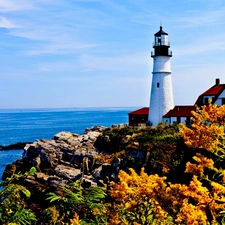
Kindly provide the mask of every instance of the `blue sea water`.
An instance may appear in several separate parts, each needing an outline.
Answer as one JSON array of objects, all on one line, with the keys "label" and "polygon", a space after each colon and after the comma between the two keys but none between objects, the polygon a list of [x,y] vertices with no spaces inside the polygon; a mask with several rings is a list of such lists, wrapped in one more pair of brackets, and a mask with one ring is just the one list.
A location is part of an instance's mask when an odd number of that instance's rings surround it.
[{"label": "blue sea water", "polygon": [[[55,134],[64,131],[68,131],[74,133],[82,134],[86,128],[98,125],[109,127],[113,124],[128,123],[128,113],[136,109],[132,107],[130,108],[90,108],[58,109],[48,109],[4,110],[0,110],[0,145],[7,145],[19,142],[32,142],[38,139],[52,139]],[[0,151],[0,180],[6,165],[11,163],[18,159],[22,154],[22,150],[12,150],[8,151]]]}]

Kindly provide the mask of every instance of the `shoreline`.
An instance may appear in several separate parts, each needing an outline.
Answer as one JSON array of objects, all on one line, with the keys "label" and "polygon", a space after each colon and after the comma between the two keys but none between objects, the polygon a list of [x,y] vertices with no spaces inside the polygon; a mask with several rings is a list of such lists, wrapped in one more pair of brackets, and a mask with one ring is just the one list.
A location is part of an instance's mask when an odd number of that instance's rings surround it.
[{"label": "shoreline", "polygon": [[27,145],[25,144],[30,144],[33,142],[19,142],[17,143],[4,146],[0,145],[0,151],[11,150],[18,150],[25,149],[23,148]]}]

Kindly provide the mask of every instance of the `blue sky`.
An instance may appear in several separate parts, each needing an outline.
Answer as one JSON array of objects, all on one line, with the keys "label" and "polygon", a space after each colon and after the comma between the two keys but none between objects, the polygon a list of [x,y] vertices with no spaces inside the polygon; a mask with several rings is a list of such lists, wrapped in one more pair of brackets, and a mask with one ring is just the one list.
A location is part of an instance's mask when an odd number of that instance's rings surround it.
[{"label": "blue sky", "polygon": [[172,77],[175,105],[192,105],[199,95],[214,84],[216,78],[220,78],[221,83],[225,83],[225,5],[223,0],[76,0],[0,0],[0,108],[20,108],[89,107],[111,107],[148,106],[150,97],[152,62],[151,54],[154,35],[158,30],[161,22],[164,31],[168,33],[173,55],[171,59]]}]

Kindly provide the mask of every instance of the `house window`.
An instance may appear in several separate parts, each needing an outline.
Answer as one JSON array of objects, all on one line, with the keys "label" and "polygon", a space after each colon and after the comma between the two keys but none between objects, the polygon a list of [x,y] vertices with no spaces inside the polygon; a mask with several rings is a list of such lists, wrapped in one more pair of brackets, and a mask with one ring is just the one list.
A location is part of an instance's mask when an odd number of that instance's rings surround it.
[{"label": "house window", "polygon": [[220,99],[222,100],[222,105],[224,105],[225,103],[225,98]]},{"label": "house window", "polygon": [[203,104],[209,104],[210,100],[212,102],[213,101],[215,97],[210,97],[212,98],[206,97],[204,97],[203,102]]},{"label": "house window", "polygon": [[191,125],[191,117],[186,117],[185,125],[188,127],[192,126]]},{"label": "house window", "polygon": [[159,82],[157,82],[157,88],[159,88]]},{"label": "house window", "polygon": [[205,97],[204,100],[205,101],[202,103],[207,104],[209,103],[209,98]]}]

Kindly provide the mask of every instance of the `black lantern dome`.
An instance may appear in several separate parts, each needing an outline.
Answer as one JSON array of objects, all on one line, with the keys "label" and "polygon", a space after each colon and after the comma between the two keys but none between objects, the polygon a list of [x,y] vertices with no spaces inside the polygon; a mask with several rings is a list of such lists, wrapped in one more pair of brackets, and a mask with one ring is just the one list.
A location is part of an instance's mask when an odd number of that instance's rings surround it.
[{"label": "black lantern dome", "polygon": [[157,56],[167,56],[172,57],[172,51],[169,50],[170,44],[168,40],[168,34],[162,30],[162,26],[160,26],[160,30],[156,33],[154,34],[155,38],[153,45],[154,50],[151,54],[152,57]]}]

